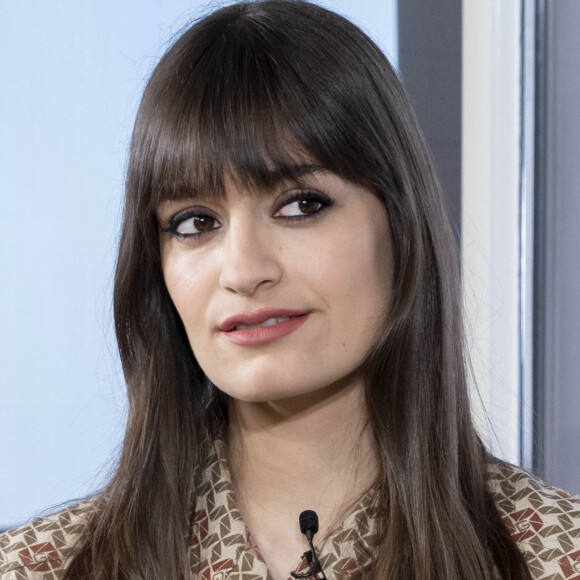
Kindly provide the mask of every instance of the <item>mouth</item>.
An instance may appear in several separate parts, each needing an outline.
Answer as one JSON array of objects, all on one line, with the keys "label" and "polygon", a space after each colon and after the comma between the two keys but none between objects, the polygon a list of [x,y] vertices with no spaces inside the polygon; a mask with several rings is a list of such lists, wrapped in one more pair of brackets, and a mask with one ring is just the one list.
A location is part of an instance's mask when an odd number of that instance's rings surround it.
[{"label": "mouth", "polygon": [[255,346],[268,343],[284,337],[292,333],[304,324],[309,317],[311,311],[305,311],[273,309],[263,309],[256,312],[248,312],[235,315],[225,320],[219,328],[225,338],[229,341],[239,346]]},{"label": "mouth", "polygon": [[226,319],[219,326],[219,331],[226,332],[264,328],[287,322],[294,318],[306,316],[310,311],[301,310],[265,308],[254,312],[242,312]]}]

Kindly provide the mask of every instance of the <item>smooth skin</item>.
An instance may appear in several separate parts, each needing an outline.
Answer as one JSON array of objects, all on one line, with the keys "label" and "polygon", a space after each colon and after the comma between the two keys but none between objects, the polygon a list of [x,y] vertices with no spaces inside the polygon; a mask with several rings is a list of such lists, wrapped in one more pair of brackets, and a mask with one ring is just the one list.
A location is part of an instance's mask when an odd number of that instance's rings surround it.
[{"label": "smooth skin", "polygon": [[[307,547],[297,525],[299,511],[313,508],[321,518],[317,542],[344,518],[344,509],[371,485],[377,470],[371,435],[367,430],[361,366],[387,316],[391,275],[390,234],[384,206],[371,191],[314,166],[297,182],[284,181],[269,191],[241,191],[232,179],[226,179],[226,195],[220,199],[205,197],[164,202],[158,207],[163,272],[168,291],[183,322],[195,357],[210,380],[231,398],[231,416],[228,437],[232,473],[239,510],[275,580],[286,579]],[[255,346],[234,344],[220,328],[224,320],[241,312],[254,312],[265,308],[280,308],[307,312],[307,320],[288,335]]]}]

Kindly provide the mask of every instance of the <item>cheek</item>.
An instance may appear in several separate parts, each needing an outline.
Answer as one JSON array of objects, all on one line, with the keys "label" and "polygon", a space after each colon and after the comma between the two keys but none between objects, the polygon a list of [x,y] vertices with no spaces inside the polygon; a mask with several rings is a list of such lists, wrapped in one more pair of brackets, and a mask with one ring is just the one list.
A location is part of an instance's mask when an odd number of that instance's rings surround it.
[{"label": "cheek", "polygon": [[390,277],[390,258],[389,239],[384,224],[377,224],[381,227],[374,227],[365,223],[359,230],[358,235],[346,235],[336,238],[333,244],[326,247],[313,262],[311,270],[323,285],[327,287],[329,294],[334,300],[351,304],[356,301],[355,311],[370,309],[374,311],[385,308],[388,301]]},{"label": "cheek", "polygon": [[[202,319],[207,306],[209,279],[208,275],[199,275],[204,270],[203,265],[196,260],[194,264],[186,253],[175,256],[171,255],[164,257],[162,265],[165,283],[171,298],[188,332],[191,327],[198,327]],[[191,275],[195,271],[197,275]]]},{"label": "cheek", "polygon": [[365,357],[386,321],[390,292],[390,279],[391,263],[388,230],[384,222],[375,223],[367,221],[354,230],[340,229],[340,235],[335,235],[330,243],[313,244],[309,252],[310,260],[296,260],[295,278],[309,281],[312,289],[323,303],[323,307],[330,316],[321,318],[325,321],[329,349],[338,355],[339,360],[333,359],[335,365],[351,365]]},{"label": "cheek", "polygon": [[375,227],[366,227],[361,229],[361,234],[351,241],[350,250],[345,249],[342,262],[342,278],[340,282],[342,287],[344,317],[347,322],[345,329],[348,336],[345,342],[357,352],[366,354],[372,346],[386,321],[390,296],[390,277],[391,267],[389,237],[385,226],[382,222]]}]

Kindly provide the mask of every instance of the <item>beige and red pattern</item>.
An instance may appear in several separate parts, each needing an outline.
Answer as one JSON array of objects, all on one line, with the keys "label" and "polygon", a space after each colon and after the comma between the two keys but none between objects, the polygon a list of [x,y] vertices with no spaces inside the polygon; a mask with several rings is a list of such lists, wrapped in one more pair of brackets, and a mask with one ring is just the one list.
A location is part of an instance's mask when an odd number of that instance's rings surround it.
[{"label": "beige and red pattern", "polygon": [[492,466],[490,477],[490,486],[503,519],[512,536],[524,554],[534,578],[542,580],[580,580],[580,499],[554,487],[508,464],[498,462]]},{"label": "beige and red pattern", "polygon": [[[536,580],[580,580],[580,500],[551,486],[511,465],[497,462],[490,466],[490,487],[507,527],[522,551]],[[267,567],[246,528],[235,505],[233,489],[227,463],[227,454],[223,441],[217,441],[215,454],[207,470],[194,519],[190,544],[191,578],[198,580],[265,580],[268,576]],[[0,535],[0,580],[61,580],[92,502],[86,501],[47,517],[35,520],[27,525]],[[317,547],[320,559],[329,580],[346,579],[369,563],[376,538],[375,532],[377,513],[372,504],[372,495],[368,494],[338,528]],[[307,570],[307,561],[297,562],[297,571]]]},{"label": "beige and red pattern", "polygon": [[61,579],[68,560],[74,552],[74,542],[83,529],[83,523],[92,506],[92,502],[86,501],[67,508],[48,517],[37,519],[27,525],[0,535],[0,580],[26,580],[30,579],[55,580]]}]

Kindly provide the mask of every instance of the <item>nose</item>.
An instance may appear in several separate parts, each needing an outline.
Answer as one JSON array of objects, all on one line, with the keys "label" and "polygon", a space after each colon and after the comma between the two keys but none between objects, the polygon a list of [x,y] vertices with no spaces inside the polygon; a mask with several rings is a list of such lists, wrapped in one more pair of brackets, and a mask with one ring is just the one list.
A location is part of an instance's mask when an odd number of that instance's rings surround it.
[{"label": "nose", "polygon": [[279,254],[278,246],[269,234],[266,227],[248,220],[241,219],[230,223],[223,247],[223,260],[220,278],[220,285],[223,289],[240,294],[250,296],[262,288],[276,285],[282,277],[282,266]]}]

